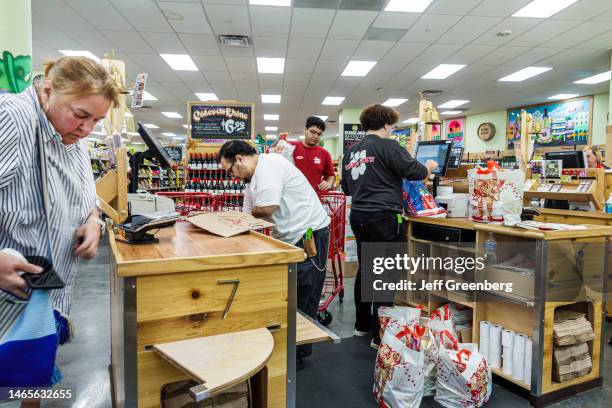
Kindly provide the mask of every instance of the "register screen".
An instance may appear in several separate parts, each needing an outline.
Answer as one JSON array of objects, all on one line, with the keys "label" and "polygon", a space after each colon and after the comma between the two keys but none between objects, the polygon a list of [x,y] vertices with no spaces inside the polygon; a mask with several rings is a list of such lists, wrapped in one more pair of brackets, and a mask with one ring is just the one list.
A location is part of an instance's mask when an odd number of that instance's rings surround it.
[{"label": "register screen", "polygon": [[416,160],[423,164],[428,160],[435,160],[438,164],[438,168],[432,172],[433,175],[442,176],[446,173],[446,167],[452,143],[439,143],[434,144],[420,143],[417,148],[416,156]]}]

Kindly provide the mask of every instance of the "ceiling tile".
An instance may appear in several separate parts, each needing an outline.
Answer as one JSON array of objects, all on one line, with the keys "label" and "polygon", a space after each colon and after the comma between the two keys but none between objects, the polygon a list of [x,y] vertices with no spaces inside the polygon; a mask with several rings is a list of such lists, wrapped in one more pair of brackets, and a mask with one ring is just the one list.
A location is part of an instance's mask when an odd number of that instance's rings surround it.
[{"label": "ceiling tile", "polygon": [[397,42],[397,41],[401,40],[408,30],[406,29],[379,28],[374,27],[370,27],[366,32],[363,38],[364,40],[383,41]]},{"label": "ceiling tile", "polygon": [[256,36],[267,37],[281,37],[286,38],[289,34],[289,29],[291,18],[291,8],[287,7],[263,6],[251,6],[249,8],[253,34]]},{"label": "ceiling tile", "polygon": [[360,42],[359,40],[338,40],[328,39],[325,43],[320,58],[323,60],[347,61],[350,59]]},{"label": "ceiling tile", "polygon": [[311,80],[311,84],[316,84],[317,87],[327,87],[328,89],[333,85],[336,80],[337,76],[331,75],[313,75],[312,79]]},{"label": "ceiling tile", "polygon": [[128,20],[132,27],[139,31],[164,32],[173,32],[172,28],[168,23],[157,6],[154,1],[150,0],[140,1],[136,2],[132,0],[110,0],[111,2],[121,13]]},{"label": "ceiling tile", "polygon": [[293,13],[291,25],[291,37],[310,38],[325,38],[335,14],[335,10],[330,10],[307,8],[301,8],[295,7],[293,9]]},{"label": "ceiling tile", "polygon": [[427,64],[419,62],[415,62],[407,65],[397,74],[395,79],[413,78],[414,79],[422,77],[426,73],[430,70],[435,67],[435,64]]},{"label": "ceiling tile", "polygon": [[[473,41],[473,44],[482,45],[501,45],[508,42],[544,21],[544,19],[511,17],[505,19]],[[509,29],[512,32],[510,36],[503,37],[497,35],[498,33]]]},{"label": "ceiling tile", "polygon": [[455,25],[461,18],[461,16],[455,15],[442,15],[424,14],[411,28],[408,32],[402,39],[402,41],[419,42],[427,42],[432,43],[451,27]]},{"label": "ceiling tile", "polygon": [[132,28],[119,12],[107,1],[91,0],[64,0],[66,4],[67,4],[98,29],[119,30],[129,30]]},{"label": "ceiling tile", "polygon": [[182,82],[187,84],[191,82],[196,83],[202,83],[206,82],[206,80],[202,73],[199,71],[179,71],[181,72],[177,72],[177,76],[181,79]]},{"label": "ceiling tile", "polygon": [[[594,17],[594,20],[599,21],[605,21],[612,22],[612,10],[609,11],[604,13],[596,17]],[[605,1],[607,0],[603,0]]]},{"label": "ceiling tile", "polygon": [[388,0],[342,0],[339,7],[340,9],[353,10],[372,10],[379,11],[383,9]]},{"label": "ceiling tile", "polygon": [[240,57],[254,56],[254,54],[253,47],[236,47],[220,46],[221,53],[225,56],[242,56]]},{"label": "ceiling tile", "polygon": [[247,8],[243,6],[233,5],[211,4],[204,4],[205,11],[213,31],[218,35],[226,34],[227,35],[251,35],[251,28]]},{"label": "ceiling tile", "polygon": [[289,50],[287,54],[287,58],[302,59],[306,58],[307,59],[311,58],[318,59],[321,52],[323,45],[324,40],[317,38],[291,38],[289,41]]},{"label": "ceiling tile", "polygon": [[159,7],[168,19],[168,21],[177,33],[208,34],[212,33],[211,29],[206,19],[203,7],[201,3],[187,3],[165,2],[158,2]]},{"label": "ceiling tile", "polygon": [[393,47],[383,60],[383,61],[388,62],[410,62],[414,60],[423,51],[431,45],[427,43],[401,42],[397,42]]},{"label": "ceiling tile", "polygon": [[481,2],[483,0],[463,0],[459,1],[455,0],[435,0],[425,11],[425,13],[430,14],[443,14],[464,15],[466,14]]},{"label": "ceiling tile", "polygon": [[203,56],[193,55],[192,58],[200,70],[204,72],[221,71],[225,72],[227,69],[224,59],[216,57],[210,56]]},{"label": "ceiling tile", "polygon": [[395,43],[383,41],[373,41],[363,40],[356,50],[354,54],[351,59],[356,60],[360,60],[377,61],[381,59],[392,47]]},{"label": "ceiling tile", "polygon": [[285,63],[285,74],[306,74],[310,75],[314,68],[316,61],[311,59],[287,59]]},{"label": "ceiling tile", "polygon": [[539,66],[544,66],[548,65],[546,59],[550,57],[563,51],[564,49],[560,48],[540,47],[536,47],[504,63],[505,66],[511,66],[519,68],[536,65]]},{"label": "ceiling tile", "polygon": [[[239,90],[244,87],[248,88],[253,87],[257,88],[258,82],[257,73],[230,73],[235,86]],[[258,100],[258,97],[253,100]]]},{"label": "ceiling tile", "polygon": [[417,20],[421,15],[421,13],[411,13],[381,12],[372,25],[373,27],[384,28],[409,29]]},{"label": "ceiling tile", "polygon": [[[176,71],[174,71],[168,67],[162,68],[154,68],[146,67],[146,71],[151,78],[159,82],[167,82],[165,81],[174,82],[180,82],[180,78],[178,76]],[[154,96],[160,98],[155,93]]]},{"label": "ceiling tile", "polygon": [[418,56],[418,63],[428,63],[437,64],[445,62],[447,58],[455,53],[463,47],[461,45],[453,44],[433,44]]},{"label": "ceiling tile", "polygon": [[372,69],[368,74],[366,78],[369,77],[383,77],[387,79],[391,78],[401,71],[406,65],[405,63],[392,63],[378,62]]},{"label": "ceiling tile", "polygon": [[[69,27],[73,29],[91,29],[91,24],[78,14],[70,7],[60,0],[32,0],[32,10],[44,17],[56,27],[56,28]],[[35,26],[32,27],[34,30]]]},{"label": "ceiling tile", "polygon": [[346,63],[342,61],[319,60],[315,67],[314,72],[315,75],[335,75],[337,76],[341,74],[346,65]]},{"label": "ceiling tile", "polygon": [[256,73],[257,71],[255,60],[254,58],[244,57],[224,57],[229,70],[232,73],[241,72],[252,73]]},{"label": "ceiling tile", "polygon": [[231,83],[219,83],[211,84],[214,92],[218,98],[223,100],[226,99],[235,99],[237,92],[234,85],[230,82]]},{"label": "ceiling tile", "polygon": [[612,3],[608,0],[580,0],[563,10],[553,16],[553,18],[558,19],[588,20],[593,18],[597,19],[597,17],[607,12],[612,11]]},{"label": "ceiling tile", "polygon": [[127,53],[153,53],[154,51],[143,39],[138,32],[121,30],[102,31],[102,33],[119,48]]},{"label": "ceiling tile", "polygon": [[489,30],[501,21],[501,17],[490,17],[466,16],[446,32],[443,36],[438,39],[439,42],[450,43],[460,43],[465,44],[470,42]]},{"label": "ceiling tile", "polygon": [[299,86],[307,86],[310,81],[310,75],[298,74],[285,74],[284,85],[284,87]]},{"label": "ceiling tile", "polygon": [[549,40],[561,34],[570,30],[581,23],[579,21],[571,20],[554,20],[548,19],[511,41],[507,43],[507,45],[516,46],[534,46],[544,44]]},{"label": "ceiling tile", "polygon": [[[103,58],[104,54],[108,53],[110,54],[113,50],[117,48],[114,43],[110,41],[98,31],[89,29],[87,30],[68,30],[66,29],[62,32],[69,37],[77,39],[79,43],[83,46],[82,48],[91,52],[98,56],[99,58]],[[121,54],[119,51],[117,54]]]},{"label": "ceiling tile", "polygon": [[314,8],[335,9],[339,7],[340,0],[294,0],[293,3],[294,7]]},{"label": "ceiling tile", "polygon": [[260,87],[262,91],[279,93],[282,91],[283,83],[283,76],[275,74],[258,74],[259,82]]},{"label": "ceiling tile", "polygon": [[155,51],[159,53],[180,54],[185,54],[186,50],[176,34],[174,33],[143,32],[141,34],[145,40]]},{"label": "ceiling tile", "polygon": [[214,71],[212,72],[205,72],[205,76],[207,80],[211,85],[216,84],[223,84],[232,83],[232,79],[229,73],[225,71]]},{"label": "ceiling tile", "polygon": [[[605,22],[585,21],[574,28],[553,38],[546,43],[546,47],[557,47],[570,48],[580,43],[595,37],[612,29],[612,24]],[[610,48],[612,48],[612,43],[610,43]]]},{"label": "ceiling tile", "polygon": [[484,0],[479,5],[470,11],[469,15],[484,16],[496,16],[505,17],[510,16],[533,0],[505,0],[501,1],[497,0]]},{"label": "ceiling tile", "polygon": [[170,69],[166,62],[157,54],[153,54],[129,53],[129,57],[134,61],[138,61],[138,64],[143,67],[147,67],[147,69]]},{"label": "ceiling tile", "polygon": [[[193,82],[189,82],[185,84],[194,94],[197,93],[211,93],[212,91],[211,85],[206,82],[199,83]],[[193,94],[190,98],[194,99],[197,97]]]},{"label": "ceiling tile", "polygon": [[612,30],[584,42],[578,45],[578,47],[587,49],[602,50],[609,50],[612,46]]},{"label": "ceiling tile", "polygon": [[377,15],[377,13],[373,11],[363,11],[343,10],[339,10],[336,14],[331,28],[329,33],[328,38],[333,39],[361,39],[368,28]]},{"label": "ceiling tile", "polygon": [[216,37],[214,35],[198,34],[178,34],[181,41],[187,49],[188,53],[193,57],[197,55],[206,56],[221,56],[221,52],[220,52]]},{"label": "ceiling tile", "polygon": [[531,47],[502,46],[482,57],[478,62],[479,64],[493,66],[509,62],[513,59],[522,54],[529,51]]},{"label": "ceiling tile", "polygon": [[266,57],[285,58],[287,53],[287,38],[263,37],[257,37],[253,39],[253,44],[255,51],[256,56],[261,57]]},{"label": "ceiling tile", "polygon": [[467,45],[461,49],[451,56],[448,60],[449,63],[459,64],[463,64],[467,65],[478,62],[483,57],[489,54],[498,48],[496,46],[476,45]]}]

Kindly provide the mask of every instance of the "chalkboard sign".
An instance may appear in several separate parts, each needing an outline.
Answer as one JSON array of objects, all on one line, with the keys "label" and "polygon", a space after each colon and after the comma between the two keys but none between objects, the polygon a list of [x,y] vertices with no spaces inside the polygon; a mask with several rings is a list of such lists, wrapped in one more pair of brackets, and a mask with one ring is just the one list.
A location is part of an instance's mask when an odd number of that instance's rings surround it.
[{"label": "chalkboard sign", "polygon": [[253,104],[239,103],[189,102],[188,106],[190,126],[190,138],[202,140],[219,139],[251,139],[253,124],[253,113],[254,109]]},{"label": "chalkboard sign", "polygon": [[166,146],[165,149],[174,162],[177,164],[181,163],[183,158],[183,147],[181,146]]},{"label": "chalkboard sign", "polygon": [[362,128],[360,124],[344,124],[343,135],[343,152],[346,154],[353,146],[359,142],[365,137],[366,133]]}]

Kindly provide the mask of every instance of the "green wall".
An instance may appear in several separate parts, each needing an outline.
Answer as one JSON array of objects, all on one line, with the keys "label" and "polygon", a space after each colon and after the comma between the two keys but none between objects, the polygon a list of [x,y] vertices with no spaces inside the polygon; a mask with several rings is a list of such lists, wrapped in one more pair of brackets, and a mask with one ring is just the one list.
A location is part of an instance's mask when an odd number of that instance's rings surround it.
[{"label": "green wall", "polygon": [[592,144],[605,144],[606,127],[608,122],[609,94],[599,94],[594,96],[593,113]]},{"label": "green wall", "polygon": [[32,46],[31,5],[30,0],[0,0],[0,90],[15,93],[22,92],[31,82],[32,60],[31,56],[32,52]]}]

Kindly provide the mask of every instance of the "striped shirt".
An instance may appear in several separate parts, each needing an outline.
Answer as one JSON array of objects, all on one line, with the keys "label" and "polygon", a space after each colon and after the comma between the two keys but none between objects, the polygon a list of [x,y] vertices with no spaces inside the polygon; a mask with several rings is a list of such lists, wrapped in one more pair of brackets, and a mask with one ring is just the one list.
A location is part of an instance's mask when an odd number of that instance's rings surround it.
[{"label": "striped shirt", "polygon": [[[48,256],[47,234],[37,141],[37,129],[41,134],[47,158],[47,176],[49,203],[51,256],[55,270],[66,284],[64,289],[53,291],[54,307],[67,315],[70,309],[75,279],[77,259],[73,252],[75,230],[84,223],[95,205],[96,193],[89,155],[84,142],[80,141],[73,145],[66,146],[47,118],[40,104],[34,87],[30,86],[22,94],[0,94],[0,249],[12,248],[26,255],[37,255]],[[0,291],[0,298],[10,296]]]}]

